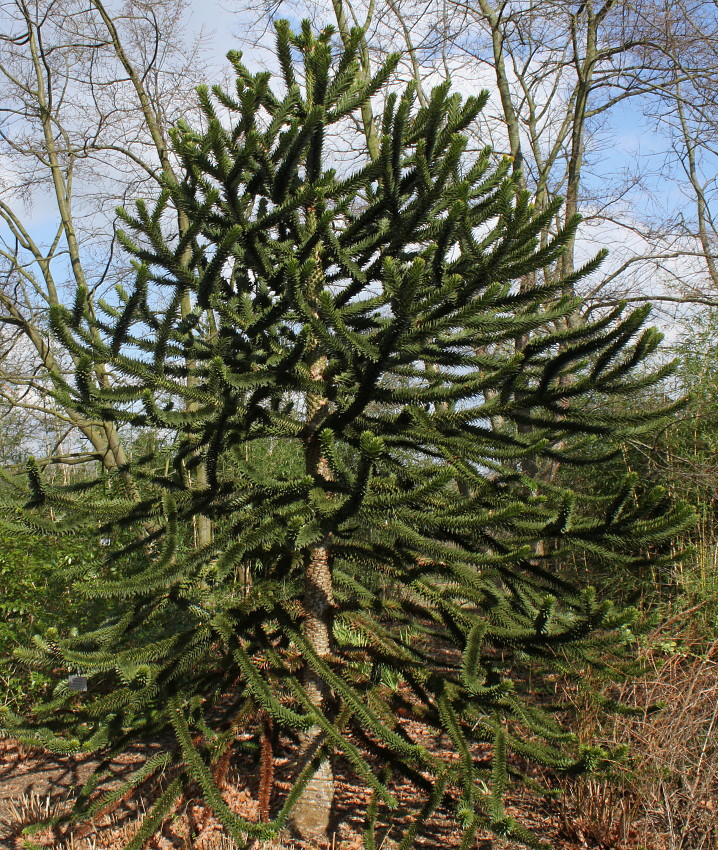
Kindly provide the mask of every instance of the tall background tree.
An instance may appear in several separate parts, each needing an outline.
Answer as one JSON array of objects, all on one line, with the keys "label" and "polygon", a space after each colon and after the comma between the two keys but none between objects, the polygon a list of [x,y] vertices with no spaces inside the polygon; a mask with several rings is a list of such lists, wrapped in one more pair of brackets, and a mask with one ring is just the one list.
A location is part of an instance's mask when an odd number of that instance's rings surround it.
[{"label": "tall background tree", "polygon": [[[53,306],[73,302],[78,291],[85,292],[84,309],[92,316],[98,301],[126,274],[115,255],[114,208],[118,204],[173,177],[173,167],[167,135],[169,125],[183,112],[203,69],[200,46],[184,40],[187,3],[126,3],[119,12],[98,0],[88,4],[11,0],[0,7],[3,23],[0,77],[3,104],[0,137],[3,171],[0,193],[0,320],[14,351],[0,363],[0,391],[5,403],[42,444],[49,417],[58,419],[53,429],[65,436],[48,452],[48,462],[77,459],[83,452],[111,471],[127,461],[127,448],[113,423],[89,420],[72,407],[65,382],[75,366],[73,356],[49,335],[48,312]],[[110,380],[102,363],[97,362],[92,380],[106,387]],[[37,427],[30,427],[37,413]]]}]

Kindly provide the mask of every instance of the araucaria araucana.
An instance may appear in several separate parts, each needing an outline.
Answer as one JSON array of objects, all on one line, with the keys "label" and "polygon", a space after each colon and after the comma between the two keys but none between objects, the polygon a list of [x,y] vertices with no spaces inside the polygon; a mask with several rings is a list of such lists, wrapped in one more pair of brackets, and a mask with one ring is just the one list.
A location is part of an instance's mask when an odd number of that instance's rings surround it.
[{"label": "araucaria araucana", "polygon": [[[112,614],[100,630],[77,636],[49,635],[23,654],[28,661],[88,676],[88,692],[76,694],[61,680],[50,704],[38,706],[31,722],[7,716],[5,727],[60,751],[113,753],[136,738],[168,742],[134,776],[136,783],[163,769],[167,783],[128,848],[141,848],[187,787],[199,793],[239,846],[292,826],[304,838],[323,838],[330,822],[338,760],[372,796],[366,812],[366,847],[374,847],[374,823],[398,806],[397,788],[408,780],[421,803],[391,833],[407,849],[437,808],[453,812],[468,848],[480,828],[533,845],[537,840],[503,809],[507,782],[527,762],[573,772],[601,755],[583,748],[511,678],[516,659],[540,658],[544,664],[591,664],[630,616],[559,581],[555,565],[575,551],[626,564],[656,554],[688,515],[653,496],[645,510],[635,501],[632,482],[617,482],[615,495],[587,503],[535,471],[545,462],[600,464],[621,438],[650,427],[657,417],[614,403],[662,378],[644,366],[660,335],[643,327],[648,310],[615,310],[593,321],[575,322],[574,282],[596,269],[600,256],[566,280],[549,274],[577,222],[541,246],[537,237],[556,214],[555,204],[538,214],[510,174],[510,162],[467,150],[465,132],[486,102],[486,94],[463,100],[442,83],[420,107],[411,86],[398,95],[389,84],[396,56],[368,83],[356,72],[360,32],[334,56],[331,31],[294,33],[281,21],[276,30],[283,93],[271,89],[269,73],[251,74],[232,53],[237,90],[199,89],[203,130],[182,122],[171,136],[183,177],[154,200],[120,212],[122,243],[136,270],[133,287],[95,319],[80,294],[74,309],[53,308],[53,330],[81,362],[63,400],[91,418],[159,433],[165,453],[135,459],[116,478],[68,489],[48,487],[31,467],[32,499],[17,520],[41,526],[46,505],[55,507],[53,530],[90,520],[115,541],[102,572],[79,588]],[[258,822],[232,812],[218,786],[241,726],[255,724],[263,775]],[[369,97],[383,102],[380,155],[339,169],[341,139]],[[295,749],[291,790],[271,788],[271,740]],[[74,815],[87,817],[102,807],[91,778],[77,800]],[[106,364],[113,383],[99,388],[88,377],[96,363]],[[171,225],[179,210],[189,224],[178,238]]]}]

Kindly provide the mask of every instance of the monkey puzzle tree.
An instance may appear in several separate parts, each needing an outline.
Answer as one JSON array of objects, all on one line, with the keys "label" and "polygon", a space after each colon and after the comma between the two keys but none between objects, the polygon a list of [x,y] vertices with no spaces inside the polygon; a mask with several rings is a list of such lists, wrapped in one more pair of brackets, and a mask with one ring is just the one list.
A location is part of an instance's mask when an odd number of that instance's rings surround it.
[{"label": "monkey puzzle tree", "polygon": [[[536,213],[509,173],[509,162],[493,167],[489,150],[470,156],[462,133],[475,119],[486,97],[462,99],[443,84],[418,108],[411,86],[401,95],[386,91],[395,57],[370,81],[357,74],[358,30],[334,58],[330,29],[315,37],[306,23],[297,35],[280,22],[276,47],[286,93],[273,92],[269,73],[251,74],[232,53],[237,91],[199,89],[206,127],[177,126],[172,141],[185,172],[154,201],[120,213],[123,244],[136,269],[135,285],[90,326],[81,291],[74,310],[53,309],[53,329],[79,361],[73,403],[89,417],[170,434],[165,463],[151,455],[131,461],[140,501],[106,495],[107,480],[65,489],[47,487],[31,464],[32,497],[16,521],[54,530],[98,519],[117,539],[102,572],[81,587],[90,599],[107,601],[111,615],[100,629],[80,635],[49,634],[23,655],[30,663],[84,672],[89,690],[79,698],[62,682],[29,721],[7,716],[5,727],[62,752],[102,750],[108,759],[132,739],[174,740],[137,770],[135,783],[163,769],[169,781],[128,848],[141,848],[186,786],[196,788],[238,844],[275,834],[290,822],[305,839],[324,837],[331,814],[337,758],[375,795],[367,813],[367,847],[378,810],[398,806],[395,778],[409,781],[423,800],[400,842],[408,848],[436,808],[453,810],[468,846],[480,827],[533,844],[536,840],[502,808],[513,755],[561,770],[576,770],[596,759],[511,680],[511,658],[591,664],[628,616],[557,581],[551,567],[569,552],[588,549],[598,557],[631,562],[659,549],[688,514],[667,509],[659,493],[639,511],[629,481],[589,505],[571,492],[529,478],[525,457],[538,456],[567,463],[602,462],[595,445],[647,428],[657,416],[609,403],[663,377],[641,368],[660,340],[641,310],[571,327],[570,279],[543,281],[541,275],[572,237],[573,225],[542,246],[537,238],[557,207]],[[271,796],[271,753],[262,747],[261,821],[256,824],[230,811],[218,787],[239,727],[253,719],[295,746],[292,790]],[[385,91],[379,156],[339,175],[324,148],[327,134],[342,135],[367,99]],[[457,757],[430,750],[403,717],[449,739]],[[74,814],[88,817],[107,801],[92,798],[99,772],[80,792]],[[109,363],[117,385],[99,388],[88,378],[95,362]],[[212,520],[212,541],[192,535],[197,516]],[[170,226],[177,208],[191,224],[178,236]],[[200,486],[191,471],[201,465],[207,470]]]}]

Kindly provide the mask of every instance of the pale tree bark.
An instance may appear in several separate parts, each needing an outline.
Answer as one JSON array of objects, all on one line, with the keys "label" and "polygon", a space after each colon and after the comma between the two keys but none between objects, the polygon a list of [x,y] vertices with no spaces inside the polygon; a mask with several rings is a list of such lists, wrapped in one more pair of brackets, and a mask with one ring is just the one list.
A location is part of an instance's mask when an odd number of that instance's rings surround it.
[{"label": "pale tree bark", "polygon": [[[309,547],[306,557],[304,598],[304,633],[314,652],[321,658],[326,659],[331,655],[333,643],[332,628],[334,606],[331,541],[325,539]],[[326,838],[331,817],[334,794],[334,779],[331,757],[322,762],[302,793],[292,813],[293,826],[302,837],[309,840],[321,840]],[[323,417],[327,399],[315,394],[307,399],[307,421],[311,432],[306,441],[305,458],[306,470],[320,486],[333,479],[326,458],[322,457],[316,430]],[[310,703],[320,710],[324,708],[329,695],[326,684],[308,665],[304,677],[304,685]],[[324,734],[320,727],[314,725],[300,735],[301,751],[299,765],[300,770],[312,759],[324,741]],[[323,381],[327,358],[320,355],[315,357],[310,369],[310,377],[317,382]]]},{"label": "pale tree bark", "polygon": [[712,178],[708,180],[702,178],[698,162],[701,145],[701,140],[691,127],[682,93],[681,81],[675,81],[675,109],[682,145],[682,155],[680,161],[695,197],[695,218],[698,238],[705,258],[705,266],[713,291],[718,294],[718,268],[716,264],[718,243],[716,231],[711,214],[708,196],[709,184],[713,182]]},{"label": "pale tree bark", "polygon": [[[370,157],[374,160],[379,156],[380,144],[375,125],[371,103],[367,102],[361,107],[362,127]],[[351,27],[346,14],[347,7],[351,10],[351,6],[343,0],[332,0],[332,6],[341,38],[345,46],[349,43]],[[369,53],[366,39],[362,38],[359,55],[360,59],[360,71],[363,81],[368,81],[371,76],[371,69]],[[374,9],[373,0],[372,0],[365,19],[361,26],[365,32],[370,25]],[[354,15],[354,26],[359,25]]]},{"label": "pale tree bark", "polygon": [[[71,193],[74,174],[74,159],[72,145],[53,114],[52,95],[46,84],[46,78],[51,74],[43,45],[26,6],[21,7],[26,26],[25,40],[28,50],[32,81],[24,85],[25,93],[32,96],[42,133],[43,147],[39,155],[48,171],[60,221],[58,232],[49,254],[44,254],[12,209],[4,202],[0,204],[0,212],[18,244],[31,254],[42,275],[45,286],[43,294],[48,307],[61,303],[51,268],[51,263],[62,236],[70,262],[74,288],[87,291],[88,287],[80,252],[71,203]],[[58,387],[62,379],[48,339],[40,330],[32,317],[22,313],[6,292],[0,294],[0,303],[6,310],[4,321],[10,321],[23,329],[27,339],[34,347],[53,384]],[[113,423],[87,423],[73,411],[69,415],[92,445],[106,469],[111,470],[126,463],[127,459]],[[23,266],[18,268],[15,256],[4,250],[2,254],[12,270],[34,283]],[[96,364],[95,374],[98,384],[107,386],[107,378],[103,365]]]},{"label": "pale tree bark", "polygon": [[[571,220],[580,208],[582,171],[586,152],[588,120],[612,108],[612,96],[605,97],[595,75],[627,47],[623,41],[607,44],[602,41],[602,25],[615,4],[610,0],[597,6],[591,0],[577,5],[566,2],[521,5],[494,0],[478,0],[475,10],[469,12],[465,4],[457,0],[447,0],[455,21],[459,14],[465,15],[463,26],[449,24],[444,37],[453,45],[463,39],[466,57],[485,70],[487,82],[493,80],[500,104],[499,121],[482,125],[498,152],[505,151],[513,160],[514,171],[521,186],[532,193],[537,209],[544,209],[558,194],[565,198],[560,220],[548,226],[542,235],[542,243],[547,242],[554,228]],[[568,244],[559,268],[544,270],[544,276],[569,275],[575,266],[575,242],[572,238]]]}]

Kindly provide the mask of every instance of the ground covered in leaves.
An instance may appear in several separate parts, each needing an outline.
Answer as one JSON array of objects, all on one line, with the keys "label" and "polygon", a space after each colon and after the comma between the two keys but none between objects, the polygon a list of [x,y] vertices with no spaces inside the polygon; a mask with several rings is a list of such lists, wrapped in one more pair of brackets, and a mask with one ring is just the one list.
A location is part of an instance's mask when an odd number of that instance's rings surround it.
[{"label": "ground covered in leaves", "polygon": [[[0,846],[13,850],[27,847],[24,827],[69,809],[76,787],[87,777],[95,764],[89,757],[60,757],[37,750],[29,751],[10,740],[0,741]],[[30,837],[33,845],[61,850],[116,850],[131,838],[146,805],[162,790],[162,778],[87,825],[66,829],[45,830]],[[580,815],[566,810],[566,805],[523,788],[516,788],[509,795],[507,811],[532,829],[551,849],[568,850],[602,845],[586,839],[578,826]],[[200,850],[229,850],[235,845],[224,835],[221,826],[199,800],[183,799],[156,839],[149,846],[158,850],[173,848],[196,848]],[[361,850],[363,819],[370,798],[367,790],[357,786],[348,770],[340,762],[336,767],[337,813],[328,847],[332,850]],[[257,764],[251,755],[243,755],[240,748],[228,773],[224,799],[235,812],[249,819],[259,819]],[[390,850],[421,802],[415,788],[407,781],[394,787],[402,807],[389,815],[392,820],[377,821],[376,849]],[[461,834],[450,812],[439,809],[415,844],[418,850],[459,848]],[[121,782],[149,752],[135,748],[116,761],[99,793]],[[289,760],[280,740],[275,752],[274,796],[278,798],[289,788]],[[512,850],[520,845],[493,840],[488,834],[478,835],[474,846],[480,850]],[[310,850],[307,846],[289,838],[264,847]],[[423,733],[418,724],[411,734],[419,736]],[[444,742],[433,740],[432,745],[438,749]]]}]

